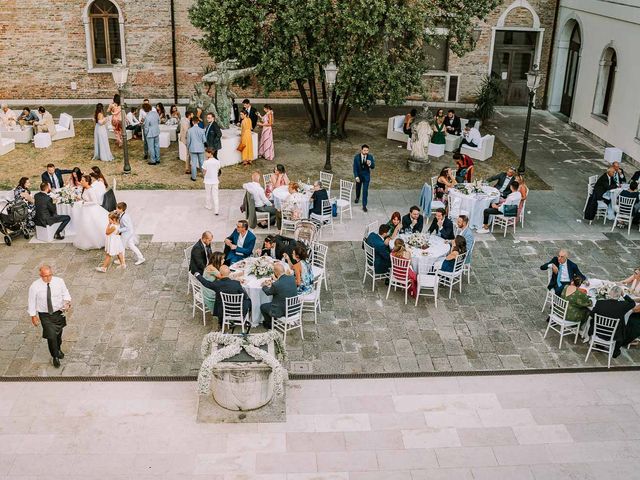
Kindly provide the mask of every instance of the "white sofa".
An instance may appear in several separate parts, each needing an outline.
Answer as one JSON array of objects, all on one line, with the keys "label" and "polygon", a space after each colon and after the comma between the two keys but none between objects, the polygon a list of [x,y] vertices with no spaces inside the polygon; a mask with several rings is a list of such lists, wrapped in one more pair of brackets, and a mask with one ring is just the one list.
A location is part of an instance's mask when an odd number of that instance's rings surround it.
[{"label": "white sofa", "polygon": [[1,131],[0,134],[0,156],[4,155],[15,149],[15,140],[12,138],[7,138],[3,137]]},{"label": "white sofa", "polygon": [[495,135],[486,135],[482,137],[480,145],[477,147],[471,147],[467,145],[462,145],[460,153],[468,155],[472,158],[477,160],[484,161],[492,157],[495,139]]},{"label": "white sofa", "polygon": [[[115,134],[113,130],[112,120],[112,116],[108,116],[106,126],[107,124],[108,137],[109,139],[114,140],[115,140]],[[133,136],[133,132],[131,130],[127,130],[125,129],[127,137],[127,140],[131,140]]]},{"label": "white sofa", "polygon": [[388,139],[406,143],[410,137],[404,133],[403,130],[405,115],[398,115],[388,119],[388,123],[387,134],[386,138]]},{"label": "white sofa", "polygon": [[24,126],[26,127],[9,130],[4,130],[0,129],[0,136],[1,136],[7,139],[11,139],[15,140],[15,143],[30,143],[33,139],[34,134],[34,130],[32,126]]},{"label": "white sofa", "polygon": [[73,117],[63,112],[60,116],[58,124],[55,124],[56,133],[52,138],[53,141],[61,140],[62,139],[71,138],[75,136],[75,132],[73,120]]}]

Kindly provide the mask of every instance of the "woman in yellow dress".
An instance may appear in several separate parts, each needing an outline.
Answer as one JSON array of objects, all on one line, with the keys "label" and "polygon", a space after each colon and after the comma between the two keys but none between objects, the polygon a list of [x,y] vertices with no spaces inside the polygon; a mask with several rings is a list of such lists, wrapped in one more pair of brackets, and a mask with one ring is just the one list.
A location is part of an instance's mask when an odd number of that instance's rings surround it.
[{"label": "woman in yellow dress", "polygon": [[241,124],[241,137],[238,149],[241,152],[243,165],[249,165],[254,161],[253,154],[252,131],[252,122],[248,115],[243,111],[240,112]]}]

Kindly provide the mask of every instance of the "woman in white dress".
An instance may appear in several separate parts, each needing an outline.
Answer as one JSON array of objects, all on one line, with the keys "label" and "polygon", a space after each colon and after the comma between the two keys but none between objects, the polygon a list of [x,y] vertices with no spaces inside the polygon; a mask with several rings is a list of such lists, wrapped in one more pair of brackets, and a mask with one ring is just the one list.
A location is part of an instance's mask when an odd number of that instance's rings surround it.
[{"label": "woman in white dress", "polygon": [[115,159],[114,158],[110,150],[107,128],[107,120],[104,114],[104,107],[102,103],[98,103],[94,115],[95,126],[94,129],[94,153],[93,160],[112,161]]},{"label": "woman in white dress", "polygon": [[81,180],[83,191],[81,197],[82,201],[74,204],[74,221],[77,233],[74,240],[73,245],[77,248],[85,250],[105,248],[105,233],[108,222],[108,213],[98,202],[98,197],[95,190],[92,186],[92,178],[88,175],[84,175]]},{"label": "woman in white dress", "polygon": [[106,179],[102,173],[99,167],[93,166],[90,175],[92,178],[92,188],[96,190],[96,193],[98,198],[98,202],[101,206],[103,203],[104,196],[108,187],[108,184]]}]

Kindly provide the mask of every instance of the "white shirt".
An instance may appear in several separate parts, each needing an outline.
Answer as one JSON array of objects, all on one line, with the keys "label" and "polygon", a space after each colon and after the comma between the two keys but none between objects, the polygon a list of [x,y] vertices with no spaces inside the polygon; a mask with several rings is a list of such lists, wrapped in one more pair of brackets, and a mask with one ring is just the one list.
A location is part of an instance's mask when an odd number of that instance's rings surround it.
[{"label": "white shirt", "polygon": [[478,129],[474,127],[469,130],[468,134],[465,135],[465,137],[468,141],[473,143],[478,147],[480,147],[482,139],[482,137]]},{"label": "white shirt", "polygon": [[[29,289],[28,296],[28,314],[33,317],[39,312],[48,313],[47,300],[47,284],[40,278],[32,283]],[[53,310],[55,312],[62,309],[64,302],[71,302],[71,297],[63,279],[55,276],[51,280],[50,285]]]},{"label": "white shirt", "polygon": [[238,239],[236,245],[236,246],[241,248],[244,246],[244,242],[247,236],[248,231],[243,235],[238,234]]},{"label": "white shirt", "polygon": [[140,123],[139,121],[132,112],[128,112],[126,116],[128,126],[129,125],[134,126]]},{"label": "white shirt", "polygon": [[271,206],[271,202],[267,198],[264,190],[260,184],[254,181],[243,184],[243,188],[251,194],[254,200],[256,207]]},{"label": "white shirt", "polygon": [[212,157],[204,161],[202,168],[205,172],[204,179],[204,184],[219,184],[218,172],[220,168],[220,161],[215,158],[216,157]]},{"label": "white shirt", "polygon": [[138,116],[139,122],[142,122],[145,118],[147,114],[148,113],[143,110],[145,109],[140,108],[139,117]]},{"label": "white shirt", "polygon": [[516,192],[513,192],[507,196],[505,202],[501,205],[499,206],[498,210],[503,213],[503,207],[506,205],[519,205],[519,204],[521,200],[521,193],[518,191],[514,191]]},{"label": "white shirt", "polygon": [[567,266],[566,262],[564,263],[559,263],[558,268],[558,273],[560,277],[560,281],[563,282],[570,282],[570,280]]}]

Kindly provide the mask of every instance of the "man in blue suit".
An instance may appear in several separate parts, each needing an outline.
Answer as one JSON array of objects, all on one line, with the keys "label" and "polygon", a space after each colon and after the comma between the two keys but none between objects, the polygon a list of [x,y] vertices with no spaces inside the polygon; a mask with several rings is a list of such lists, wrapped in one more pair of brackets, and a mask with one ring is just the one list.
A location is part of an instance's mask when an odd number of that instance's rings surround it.
[{"label": "man in blue suit", "polygon": [[353,170],[356,183],[356,196],[355,203],[358,203],[362,191],[362,201],[363,211],[367,213],[368,189],[370,181],[370,173],[375,167],[375,161],[373,156],[369,152],[369,147],[366,143],[361,146],[361,152],[355,155],[353,162]]},{"label": "man in blue suit", "polygon": [[155,165],[160,163],[160,148],[159,141],[160,129],[159,131],[160,119],[156,110],[152,108],[150,104],[143,104],[143,109],[146,113],[143,125],[144,135],[148,148],[150,159],[148,164]]},{"label": "man in blue suit", "polygon": [[249,229],[247,220],[238,220],[236,229],[230,236],[225,239],[225,246],[224,251],[227,265],[231,265],[235,263],[251,256],[255,248],[256,238],[254,234]]},{"label": "man in blue suit", "polygon": [[391,267],[390,251],[388,246],[385,242],[385,240],[389,235],[390,227],[386,224],[381,224],[377,233],[371,232],[365,241],[369,246],[373,247],[375,252],[374,263],[374,269],[376,274],[381,274],[388,273]]},{"label": "man in blue suit", "polygon": [[579,276],[583,281],[587,279],[580,271],[578,267],[575,263],[568,259],[568,254],[567,250],[563,249],[559,251],[557,256],[552,258],[551,261],[544,264],[539,268],[542,270],[547,270],[551,266],[552,272],[550,281],[548,285],[549,290],[554,289],[555,293],[560,296],[564,287],[570,283],[574,276]]}]

